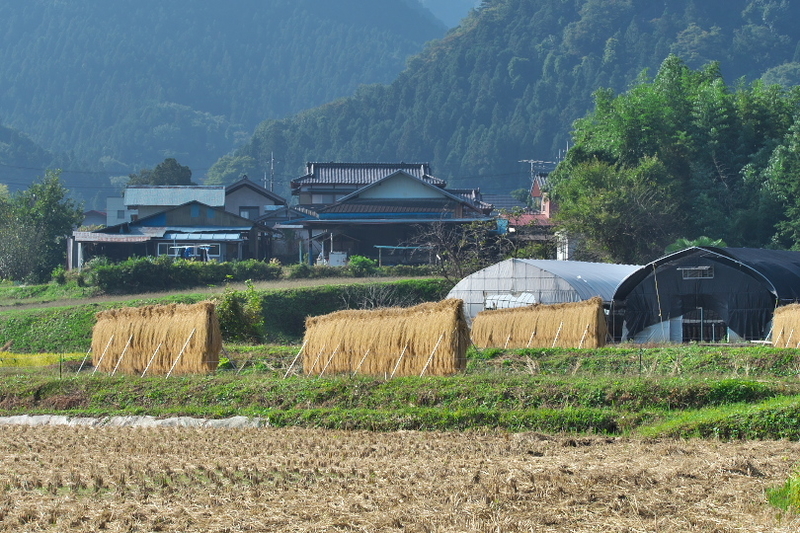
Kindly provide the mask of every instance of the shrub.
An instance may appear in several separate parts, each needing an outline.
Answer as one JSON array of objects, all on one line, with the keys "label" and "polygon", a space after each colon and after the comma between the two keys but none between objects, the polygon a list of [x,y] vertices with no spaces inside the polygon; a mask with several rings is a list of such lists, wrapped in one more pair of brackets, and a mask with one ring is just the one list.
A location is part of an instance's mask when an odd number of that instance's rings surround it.
[{"label": "shrub", "polygon": [[355,255],[350,257],[347,267],[354,277],[366,277],[375,274],[377,266],[376,261],[363,256]]},{"label": "shrub", "polygon": [[239,291],[228,288],[216,305],[216,309],[223,337],[227,341],[258,342],[262,340],[264,328],[264,319],[261,295],[257,293],[252,283],[247,281],[245,290]]},{"label": "shrub", "polygon": [[280,263],[270,262],[268,263],[253,259],[238,261],[231,263],[233,279],[237,281],[252,280],[272,280],[279,279],[282,274],[282,268]]},{"label": "shrub", "polygon": [[60,285],[64,285],[66,282],[66,269],[62,266],[58,266],[52,271],[51,276],[52,281]]},{"label": "shrub", "polygon": [[292,279],[308,278],[311,277],[312,267],[308,264],[304,262],[288,266],[288,273],[287,278]]}]

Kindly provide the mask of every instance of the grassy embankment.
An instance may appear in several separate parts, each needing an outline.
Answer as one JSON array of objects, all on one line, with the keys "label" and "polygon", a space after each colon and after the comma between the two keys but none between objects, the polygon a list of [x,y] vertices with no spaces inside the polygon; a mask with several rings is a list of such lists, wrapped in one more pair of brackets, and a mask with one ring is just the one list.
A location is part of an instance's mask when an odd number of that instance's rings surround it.
[{"label": "grassy embankment", "polygon": [[[36,355],[46,367],[32,367],[20,353],[0,355],[3,379],[0,383],[0,414],[47,413],[99,416],[118,414],[187,415],[218,418],[236,414],[268,418],[272,425],[390,430],[492,428],[554,432],[738,438],[800,438],[800,356],[797,350],[757,346],[669,346],[645,348],[624,346],[593,350],[470,350],[468,371],[458,376],[391,379],[361,376],[302,377],[295,368],[288,379],[282,378],[298,350],[303,320],[311,307],[322,313],[341,308],[353,294],[340,285],[263,292],[266,337],[284,341],[279,344],[225,345],[230,362],[213,375],[162,378],[92,375],[92,369],[73,375],[89,345],[95,312],[122,303],[110,302],[46,309],[17,309],[0,312],[0,345],[11,339],[16,352],[70,353],[68,357]],[[431,281],[393,284],[406,293],[413,289],[429,298],[440,296],[446,288]],[[126,301],[125,305],[199,301],[209,296],[201,293]],[[359,289],[358,298],[377,294],[385,284],[375,284],[370,290]]]}]

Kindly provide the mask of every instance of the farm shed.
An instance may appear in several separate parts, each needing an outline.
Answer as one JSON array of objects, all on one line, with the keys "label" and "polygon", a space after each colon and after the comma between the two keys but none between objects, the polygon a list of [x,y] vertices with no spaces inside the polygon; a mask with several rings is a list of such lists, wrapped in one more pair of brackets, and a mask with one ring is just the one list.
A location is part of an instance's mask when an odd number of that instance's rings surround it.
[{"label": "farm shed", "polygon": [[775,307],[800,301],[800,252],[740,248],[693,247],[660,258],[634,272],[621,283],[614,296],[613,315],[623,317],[622,340],[633,340],[637,342],[673,342],[765,339],[769,334]]},{"label": "farm shed", "polygon": [[482,310],[520,307],[535,304],[553,304],[584,301],[596,297],[602,298],[604,302],[610,302],[617,286],[625,277],[637,270],[640,266],[570,261],[523,259],[508,259],[469,275],[456,284],[446,297],[463,299],[465,316],[470,323]]}]

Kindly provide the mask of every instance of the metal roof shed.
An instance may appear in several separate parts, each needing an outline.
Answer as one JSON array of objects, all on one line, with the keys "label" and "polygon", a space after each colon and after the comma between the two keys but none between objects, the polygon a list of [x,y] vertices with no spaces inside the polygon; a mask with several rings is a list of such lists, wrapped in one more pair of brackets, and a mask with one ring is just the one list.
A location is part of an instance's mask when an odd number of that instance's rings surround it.
[{"label": "metal roof shed", "polygon": [[582,301],[598,296],[605,301],[611,301],[617,286],[624,278],[640,268],[640,266],[570,261],[523,259],[508,259],[474,273],[458,282],[447,297],[463,299],[466,318],[470,321],[483,309],[518,307],[534,304],[551,304]]}]

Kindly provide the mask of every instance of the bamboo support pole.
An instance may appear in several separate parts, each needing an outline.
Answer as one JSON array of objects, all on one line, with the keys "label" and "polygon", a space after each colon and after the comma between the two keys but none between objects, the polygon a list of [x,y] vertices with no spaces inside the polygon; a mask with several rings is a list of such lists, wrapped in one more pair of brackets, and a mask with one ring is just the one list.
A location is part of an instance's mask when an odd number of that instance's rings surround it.
[{"label": "bamboo support pole", "polygon": [[530,335],[528,343],[526,345],[526,349],[529,348],[532,341],[536,333],[536,332],[535,328]]},{"label": "bamboo support pole", "polygon": [[332,361],[341,346],[341,342],[328,359],[325,365],[321,371],[318,377],[318,378],[322,377],[322,376]]},{"label": "bamboo support pole", "polygon": [[316,358],[310,369],[306,372],[310,375],[313,370],[316,366],[316,365],[325,349],[326,345],[323,345],[322,349],[321,349]]},{"label": "bamboo support pole", "polygon": [[792,328],[784,346],[784,348],[788,348],[789,344],[790,343],[794,332],[794,328]]},{"label": "bamboo support pole", "polygon": [[355,376],[365,361],[367,357],[371,350],[371,348],[368,348],[361,360],[353,372],[352,376]]},{"label": "bamboo support pole", "polygon": [[92,349],[90,348],[83,359],[81,365],[80,364],[78,371],[77,369],[76,375],[78,375],[84,366],[88,358],[92,351]]},{"label": "bamboo support pole", "polygon": [[578,349],[581,349],[585,339],[588,333],[590,326],[590,324],[587,324],[579,344]]},{"label": "bamboo support pole", "polygon": [[445,333],[442,333],[439,338],[435,346],[425,364],[420,374],[420,377],[422,377],[426,371],[432,360],[434,355],[436,352],[443,338],[444,334]]}]

